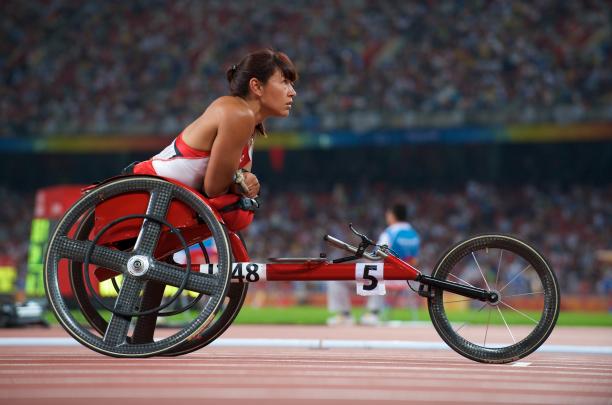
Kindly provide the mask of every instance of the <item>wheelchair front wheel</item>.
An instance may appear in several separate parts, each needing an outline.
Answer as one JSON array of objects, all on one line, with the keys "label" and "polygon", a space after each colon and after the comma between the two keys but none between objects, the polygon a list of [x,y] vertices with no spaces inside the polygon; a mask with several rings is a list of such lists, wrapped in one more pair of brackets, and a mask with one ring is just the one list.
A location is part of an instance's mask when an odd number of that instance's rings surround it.
[{"label": "wheelchair front wheel", "polygon": [[432,287],[428,301],[429,313],[434,326],[441,337],[453,350],[470,359],[485,363],[507,363],[523,358],[541,346],[553,330],[559,314],[560,300],[559,286],[554,273],[544,257],[528,244],[511,236],[494,234],[478,236],[459,243],[447,251],[435,266],[432,277],[498,292],[500,299],[494,303],[479,301]]}]

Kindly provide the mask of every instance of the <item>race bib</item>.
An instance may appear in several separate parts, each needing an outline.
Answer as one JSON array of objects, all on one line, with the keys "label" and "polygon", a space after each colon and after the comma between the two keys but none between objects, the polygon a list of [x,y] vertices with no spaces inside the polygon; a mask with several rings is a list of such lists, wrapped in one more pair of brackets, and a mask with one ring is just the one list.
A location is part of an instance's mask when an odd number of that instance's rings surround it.
[{"label": "race bib", "polygon": [[[232,268],[232,276],[231,274],[232,281],[243,282],[251,282],[266,281],[266,264],[246,262],[244,263],[233,263]],[[200,264],[200,273],[214,274],[218,273],[218,263],[211,263],[209,264]]]},{"label": "race bib", "polygon": [[375,295],[385,295],[386,291],[384,281],[384,263],[357,263],[355,269],[356,291],[358,295],[366,296]]}]

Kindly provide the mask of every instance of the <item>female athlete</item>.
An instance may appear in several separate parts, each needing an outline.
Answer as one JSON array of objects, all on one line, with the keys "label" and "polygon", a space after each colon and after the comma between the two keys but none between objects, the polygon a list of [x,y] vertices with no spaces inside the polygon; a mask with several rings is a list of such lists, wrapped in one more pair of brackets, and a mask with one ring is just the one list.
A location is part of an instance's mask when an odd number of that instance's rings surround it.
[{"label": "female athlete", "polygon": [[[296,92],[293,85],[298,76],[293,63],[284,53],[267,49],[250,53],[238,64],[227,69],[230,92],[230,96],[222,96],[211,103],[201,116],[185,128],[171,144],[151,159],[134,165],[130,171],[134,174],[152,174],[176,180],[203,193],[214,207],[226,213],[222,215],[229,228],[236,231],[245,228],[252,220],[253,212],[235,208],[241,197],[255,198],[259,193],[260,185],[256,175],[251,172],[254,140],[256,134],[265,135],[263,121],[269,117],[288,117]],[[234,207],[231,211],[223,208]]]}]

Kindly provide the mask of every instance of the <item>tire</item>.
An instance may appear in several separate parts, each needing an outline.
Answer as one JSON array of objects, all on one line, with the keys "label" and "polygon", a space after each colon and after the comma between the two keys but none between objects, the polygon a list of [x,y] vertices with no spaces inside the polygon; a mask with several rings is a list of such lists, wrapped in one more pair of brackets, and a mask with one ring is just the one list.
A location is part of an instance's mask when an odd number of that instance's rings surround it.
[{"label": "tire", "polygon": [[447,251],[437,263],[432,274],[433,278],[451,281],[499,292],[500,300],[494,304],[453,294],[432,286],[428,300],[429,315],[436,330],[444,341],[456,352],[470,359],[484,363],[509,363],[527,356],[543,344],[553,330],[559,314],[560,292],[556,276],[543,256],[527,243],[508,235],[493,234],[477,236],[459,243]]}]

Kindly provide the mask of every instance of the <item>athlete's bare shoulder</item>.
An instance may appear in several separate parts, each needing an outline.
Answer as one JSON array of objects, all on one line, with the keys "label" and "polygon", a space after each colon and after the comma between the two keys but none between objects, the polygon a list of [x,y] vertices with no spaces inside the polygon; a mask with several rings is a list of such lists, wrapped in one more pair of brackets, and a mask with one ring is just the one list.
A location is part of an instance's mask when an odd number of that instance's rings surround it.
[{"label": "athlete's bare shoulder", "polygon": [[183,130],[183,140],[190,146],[202,150],[210,150],[214,140],[218,134],[220,128],[231,127],[233,133],[251,134],[256,124],[254,114],[243,99],[236,97],[228,96],[224,96],[216,99],[208,106],[201,116]]},{"label": "athlete's bare shoulder", "polygon": [[210,112],[215,114],[221,119],[231,119],[249,122],[250,121],[255,122],[255,117],[253,111],[248,106],[244,100],[238,97],[230,96],[222,96],[213,101],[204,113]]}]

